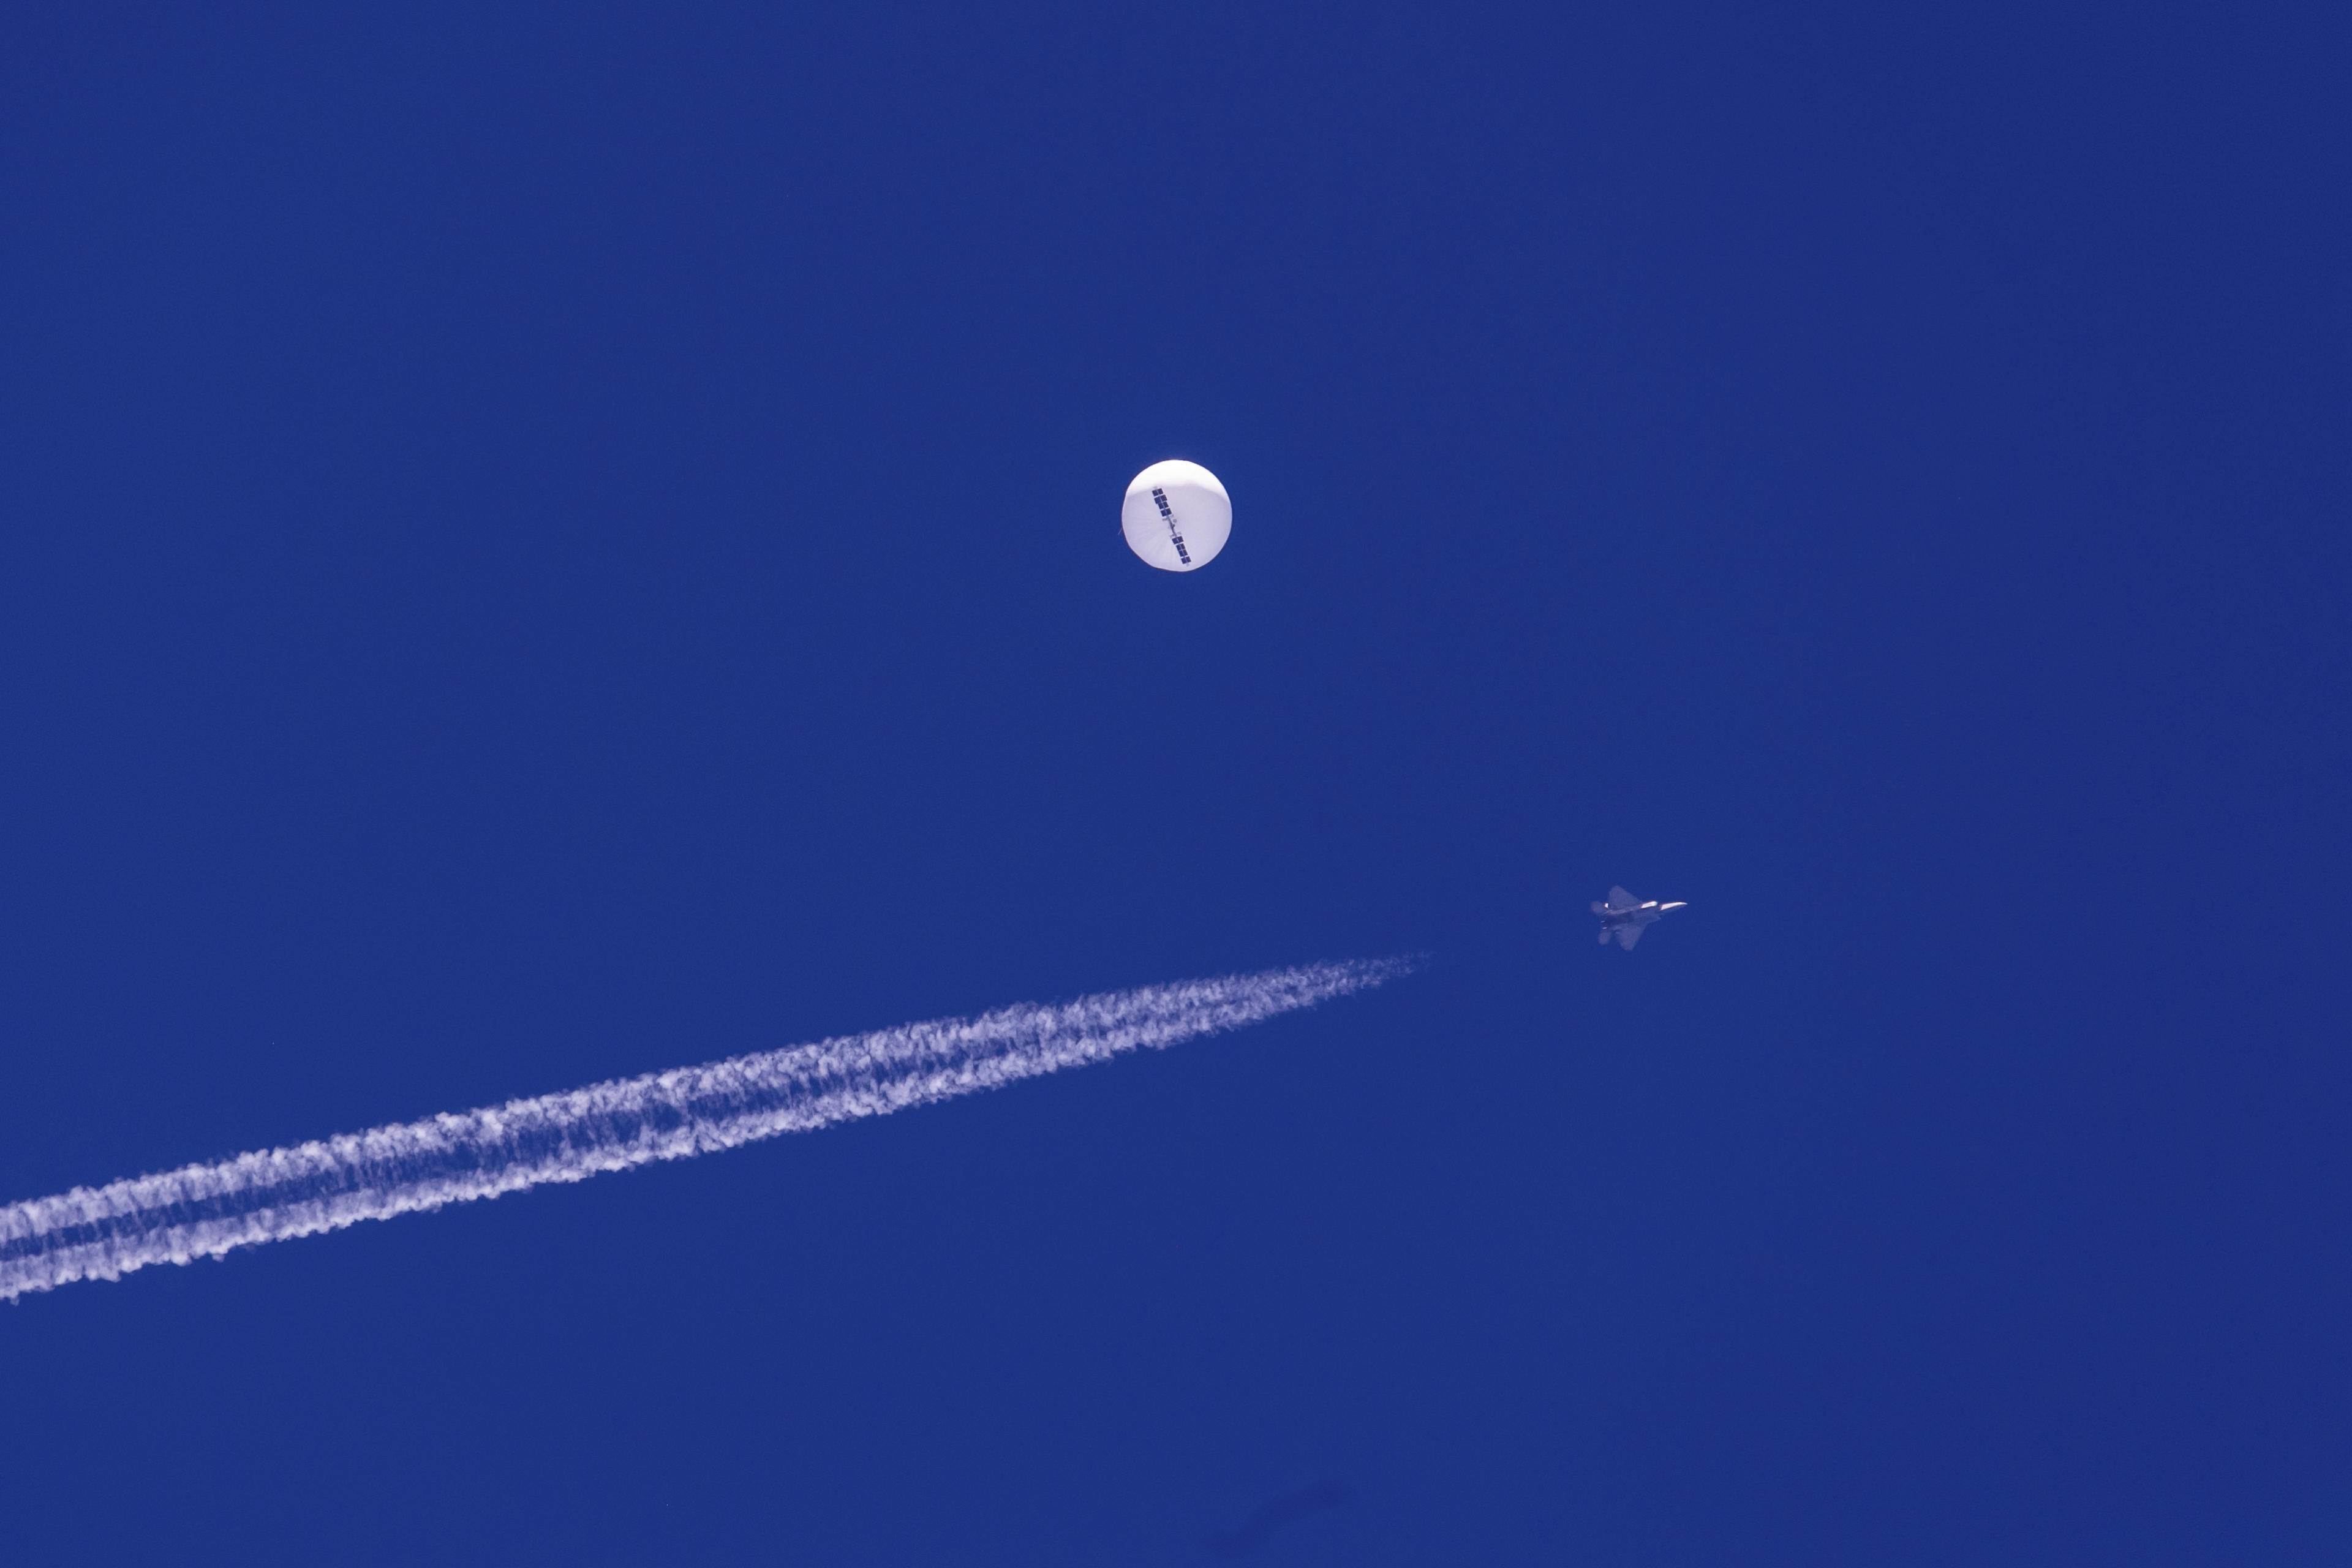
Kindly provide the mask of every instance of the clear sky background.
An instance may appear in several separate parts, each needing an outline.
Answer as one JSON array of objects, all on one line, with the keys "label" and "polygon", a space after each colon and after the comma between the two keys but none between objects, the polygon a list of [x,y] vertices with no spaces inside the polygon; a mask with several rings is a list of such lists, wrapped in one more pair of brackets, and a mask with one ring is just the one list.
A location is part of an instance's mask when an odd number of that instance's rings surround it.
[{"label": "clear sky background", "polygon": [[[0,1555],[19,1563],[1187,1564],[1238,1549],[1265,1564],[2341,1563],[2352,1538],[2352,1064],[2347,1042],[2347,472],[2352,27],[2342,6],[532,5],[22,6],[0,47],[0,1200],[837,1032],[1193,974],[1425,950],[1421,977],[1244,1033],[864,1125],[30,1298],[0,1314]],[[1145,569],[1117,531],[1126,479],[1164,456],[1207,463],[1235,499],[1232,544],[1188,577]],[[1613,882],[1691,905],[1630,953],[1597,947],[1586,904]]]}]

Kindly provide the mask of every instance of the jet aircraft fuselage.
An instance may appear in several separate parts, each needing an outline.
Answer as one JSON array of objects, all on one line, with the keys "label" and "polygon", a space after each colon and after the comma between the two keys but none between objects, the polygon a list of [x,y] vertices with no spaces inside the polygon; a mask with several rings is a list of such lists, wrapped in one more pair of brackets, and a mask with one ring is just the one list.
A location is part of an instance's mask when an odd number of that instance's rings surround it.
[{"label": "jet aircraft fuselage", "polygon": [[1632,951],[1645,928],[1671,912],[1687,906],[1684,901],[1667,902],[1637,900],[1622,887],[1612,887],[1607,902],[1596,901],[1590,907],[1602,921],[1597,940],[1604,945],[1613,939],[1625,950]]}]

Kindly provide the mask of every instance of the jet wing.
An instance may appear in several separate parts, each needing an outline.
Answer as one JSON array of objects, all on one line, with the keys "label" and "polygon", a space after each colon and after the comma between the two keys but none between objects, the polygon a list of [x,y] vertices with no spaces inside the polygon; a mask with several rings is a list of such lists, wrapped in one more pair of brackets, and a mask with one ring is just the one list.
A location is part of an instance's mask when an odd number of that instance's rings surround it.
[{"label": "jet wing", "polygon": [[[1615,928],[1614,934],[1622,949],[1632,951],[1647,927],[1636,924],[1628,924]],[[1609,933],[1603,932],[1604,942]]]},{"label": "jet wing", "polygon": [[1639,908],[1642,900],[1635,898],[1621,886],[1613,886],[1610,890],[1606,912],[1621,912]]}]

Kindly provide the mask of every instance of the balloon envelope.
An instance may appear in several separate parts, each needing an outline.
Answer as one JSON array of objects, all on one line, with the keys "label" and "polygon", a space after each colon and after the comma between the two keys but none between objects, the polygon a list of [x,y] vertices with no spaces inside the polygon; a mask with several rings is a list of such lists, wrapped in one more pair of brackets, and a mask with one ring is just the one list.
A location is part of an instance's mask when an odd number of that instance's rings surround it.
[{"label": "balloon envelope", "polygon": [[1232,502],[1221,482],[1207,468],[1185,460],[1165,460],[1145,468],[1129,486],[1122,509],[1122,531],[1131,550],[1148,564],[1165,571],[1188,572],[1206,564],[1223,548],[1231,531]]}]

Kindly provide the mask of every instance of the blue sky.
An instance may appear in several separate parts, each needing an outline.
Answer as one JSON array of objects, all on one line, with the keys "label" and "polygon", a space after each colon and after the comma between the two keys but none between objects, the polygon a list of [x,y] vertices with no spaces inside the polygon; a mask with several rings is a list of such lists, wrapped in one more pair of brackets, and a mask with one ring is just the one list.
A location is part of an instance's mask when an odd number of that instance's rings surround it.
[{"label": "blue sky", "polygon": [[[504,6],[76,8],[5,24],[0,135],[0,1200],[827,1035],[1202,973],[1427,952],[1421,975],[1246,1032],[859,1126],[30,1298],[0,1315],[0,1509],[27,1561],[1181,1564],[1238,1541],[1270,1563],[2336,1563],[2352,1544],[2345,850],[2346,17],[2328,7],[1003,7]],[[1233,542],[1196,574],[1146,570],[1118,534],[1128,478],[1171,456],[1209,465],[1234,494]],[[1597,948],[1585,906],[1613,882],[1692,906],[1630,953]]]}]

